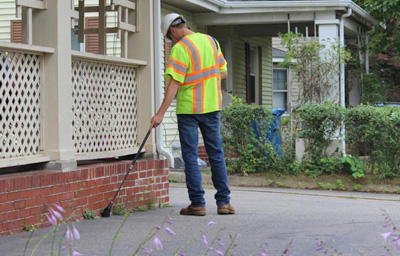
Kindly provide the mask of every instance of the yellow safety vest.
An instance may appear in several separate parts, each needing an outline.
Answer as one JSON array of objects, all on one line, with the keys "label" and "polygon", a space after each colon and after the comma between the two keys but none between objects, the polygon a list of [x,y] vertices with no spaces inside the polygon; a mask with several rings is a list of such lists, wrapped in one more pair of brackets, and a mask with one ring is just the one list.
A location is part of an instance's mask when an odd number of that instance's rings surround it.
[{"label": "yellow safety vest", "polygon": [[171,48],[170,57],[165,73],[166,80],[169,81],[171,77],[180,83],[178,91],[176,113],[179,114],[195,114],[208,113],[220,110],[222,101],[221,84],[221,73],[227,71],[227,64],[221,51],[218,43],[215,39],[208,35],[200,33],[194,33],[184,37],[176,44]]}]

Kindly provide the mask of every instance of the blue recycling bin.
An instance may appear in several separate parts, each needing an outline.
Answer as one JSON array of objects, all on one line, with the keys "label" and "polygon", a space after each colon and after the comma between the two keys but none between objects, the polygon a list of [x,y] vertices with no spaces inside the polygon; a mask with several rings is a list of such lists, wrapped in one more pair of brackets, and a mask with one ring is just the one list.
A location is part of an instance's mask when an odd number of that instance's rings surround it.
[{"label": "blue recycling bin", "polygon": [[[285,113],[285,109],[272,109],[270,113],[274,116],[273,120],[270,125],[266,134],[266,138],[272,145],[279,156],[282,157],[282,142],[280,136],[279,129],[281,125],[281,116]],[[254,131],[256,135],[256,138],[259,139],[260,135],[255,120],[252,121],[252,126]],[[264,142],[265,144],[265,140],[263,140]]]}]

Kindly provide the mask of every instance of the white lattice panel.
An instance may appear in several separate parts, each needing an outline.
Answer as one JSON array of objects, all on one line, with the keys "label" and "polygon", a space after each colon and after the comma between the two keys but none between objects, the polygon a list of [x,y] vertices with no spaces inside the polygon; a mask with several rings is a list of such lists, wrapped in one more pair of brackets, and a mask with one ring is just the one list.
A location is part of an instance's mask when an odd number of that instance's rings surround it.
[{"label": "white lattice panel", "polygon": [[26,54],[0,50],[0,159],[37,155],[40,150],[40,56],[31,54]]},{"label": "white lattice panel", "polygon": [[136,147],[137,141],[137,93],[136,70],[132,67],[78,60],[72,60],[73,105],[74,119],[72,125],[74,130],[73,139],[75,147],[77,153],[105,152],[132,148]]}]

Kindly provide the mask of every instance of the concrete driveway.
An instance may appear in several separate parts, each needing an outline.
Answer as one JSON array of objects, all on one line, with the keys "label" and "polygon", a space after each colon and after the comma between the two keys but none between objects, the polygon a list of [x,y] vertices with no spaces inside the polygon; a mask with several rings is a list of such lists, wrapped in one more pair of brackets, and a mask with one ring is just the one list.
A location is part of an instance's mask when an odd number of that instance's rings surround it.
[{"label": "concrete driveway", "polygon": [[[173,237],[162,229],[158,235],[163,244],[164,250],[154,250],[152,255],[172,255],[190,239],[195,240],[183,248],[184,255],[204,255],[206,248],[200,233],[201,230],[210,245],[215,240],[213,247],[224,252],[231,242],[231,238],[237,234],[236,245],[230,255],[255,255],[259,248],[266,243],[267,255],[281,255],[290,243],[290,254],[303,256],[324,255],[324,250],[317,251],[317,244],[322,240],[329,251],[328,255],[335,255],[334,250],[336,249],[346,256],[359,255],[372,256],[383,255],[385,243],[381,234],[391,231],[390,227],[383,228],[384,220],[382,209],[386,211],[396,223],[400,224],[400,199],[398,195],[344,192],[257,188],[232,187],[232,203],[237,210],[237,215],[221,216],[216,214],[216,207],[213,197],[215,190],[209,187],[206,189],[207,217],[179,216],[179,210],[189,204],[185,186],[181,183],[174,183],[170,189],[170,206],[145,212],[134,213],[127,221],[115,243],[112,255],[131,255],[153,227],[160,225],[169,214],[172,219],[172,224],[166,224],[177,234]],[[82,221],[76,225],[82,237],[73,244],[76,250],[84,255],[108,255],[113,237],[124,218],[120,216],[113,216],[109,218]],[[21,255],[26,242],[26,233],[0,238],[0,255],[5,256]],[[47,239],[34,255],[50,255],[51,239]],[[35,231],[34,240],[29,246],[27,255],[29,255],[38,239],[50,229],[48,228]],[[394,255],[399,255],[399,251],[394,247],[394,243],[391,239],[388,243]],[[207,255],[217,255],[215,251],[210,251]],[[206,226],[212,220],[216,225]],[[67,255],[67,251],[62,251],[61,255]],[[59,237],[66,228],[62,227]],[[217,245],[218,240],[225,245]],[[152,247],[152,240],[147,245]]]}]

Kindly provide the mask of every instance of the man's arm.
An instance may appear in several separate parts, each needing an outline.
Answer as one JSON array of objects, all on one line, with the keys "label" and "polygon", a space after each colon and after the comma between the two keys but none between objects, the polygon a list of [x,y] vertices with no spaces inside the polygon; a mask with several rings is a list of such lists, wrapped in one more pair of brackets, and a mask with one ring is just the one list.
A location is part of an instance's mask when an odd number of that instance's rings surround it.
[{"label": "man's arm", "polygon": [[226,71],[222,73],[221,74],[221,79],[226,79],[227,77],[227,71]]},{"label": "man's arm", "polygon": [[151,124],[150,129],[154,128],[161,124],[164,116],[173,99],[174,99],[179,87],[179,82],[178,82],[172,78],[171,79],[166,89],[166,91],[162,104],[159,109],[157,113],[153,117],[151,120]]}]

